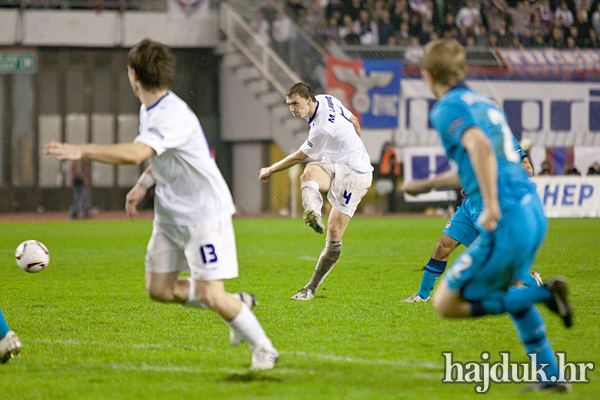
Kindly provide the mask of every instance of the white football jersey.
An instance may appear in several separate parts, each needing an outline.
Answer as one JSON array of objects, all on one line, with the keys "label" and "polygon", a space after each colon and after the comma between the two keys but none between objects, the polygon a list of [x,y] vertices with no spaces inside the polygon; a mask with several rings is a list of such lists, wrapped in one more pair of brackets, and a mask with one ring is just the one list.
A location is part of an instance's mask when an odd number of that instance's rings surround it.
[{"label": "white football jersey", "polygon": [[318,104],[314,114],[309,121],[310,128],[308,137],[300,148],[303,153],[316,160],[320,156],[335,163],[340,163],[348,165],[354,170],[361,173],[366,173],[374,171],[369,156],[361,139],[356,132],[350,118],[352,114],[338,99],[330,95],[317,95],[316,99]]},{"label": "white football jersey", "polygon": [[230,191],[210,152],[207,140],[197,117],[185,102],[170,91],[166,95],[148,109],[142,104],[140,112],[139,134],[133,141],[141,142],[153,148],[157,154],[149,159],[152,173],[156,181],[155,194],[155,221],[180,225],[193,225],[202,224],[216,220],[226,215],[231,216],[235,211]]}]

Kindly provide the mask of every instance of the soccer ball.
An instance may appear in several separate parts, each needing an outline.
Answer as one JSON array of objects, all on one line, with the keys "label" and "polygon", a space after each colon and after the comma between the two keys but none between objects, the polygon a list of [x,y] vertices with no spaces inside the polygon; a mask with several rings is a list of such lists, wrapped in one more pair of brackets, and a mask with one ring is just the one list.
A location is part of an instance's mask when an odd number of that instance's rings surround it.
[{"label": "soccer ball", "polygon": [[28,240],[21,243],[16,249],[15,254],[15,258],[18,266],[25,271],[30,273],[39,272],[45,268],[49,263],[49,252],[46,246],[41,242],[34,240]]}]

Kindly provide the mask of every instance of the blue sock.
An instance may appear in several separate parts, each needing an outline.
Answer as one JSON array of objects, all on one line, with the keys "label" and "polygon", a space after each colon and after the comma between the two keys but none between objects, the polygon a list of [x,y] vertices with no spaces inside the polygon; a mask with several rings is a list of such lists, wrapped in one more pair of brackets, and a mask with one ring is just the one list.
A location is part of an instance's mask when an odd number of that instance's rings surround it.
[{"label": "blue sock", "polygon": [[543,375],[537,378],[550,386],[556,383],[550,380],[552,376],[556,377],[555,381],[559,379],[559,374],[557,362],[551,345],[546,335],[546,327],[542,318],[538,311],[535,307],[530,307],[520,312],[511,314],[520,338],[523,343],[527,353],[537,353],[537,365],[544,363],[549,364],[542,370],[546,373],[545,381]]},{"label": "blue sock", "polygon": [[531,307],[535,304],[543,302],[551,297],[551,292],[545,286],[536,286],[523,288],[512,287],[501,297],[485,299],[479,302],[479,306],[472,303],[472,310],[473,316],[501,314],[505,312],[513,313],[517,313]]},{"label": "blue sock", "polygon": [[0,310],[0,339],[4,337],[10,330],[10,329],[7,324],[2,313],[1,308]]},{"label": "blue sock", "polygon": [[530,274],[526,274],[523,278],[522,280],[524,285],[527,287],[535,287],[537,286],[537,282],[534,277]]},{"label": "blue sock", "polygon": [[425,268],[422,279],[419,291],[417,293],[421,298],[426,299],[428,298],[434,286],[435,282],[439,276],[443,273],[446,267],[447,263],[446,261],[439,261],[431,258]]}]

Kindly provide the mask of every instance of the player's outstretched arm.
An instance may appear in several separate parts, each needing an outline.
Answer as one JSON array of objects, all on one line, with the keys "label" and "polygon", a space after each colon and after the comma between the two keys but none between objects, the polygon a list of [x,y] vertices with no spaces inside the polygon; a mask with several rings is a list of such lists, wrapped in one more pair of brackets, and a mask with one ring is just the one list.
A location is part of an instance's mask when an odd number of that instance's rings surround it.
[{"label": "player's outstretched arm", "polygon": [[151,168],[149,165],[143,173],[138,180],[136,184],[128,193],[126,197],[126,212],[131,221],[138,216],[137,205],[142,201],[146,194],[148,189],[156,183],[152,174]]},{"label": "player's outstretched arm", "polygon": [[361,129],[360,125],[359,120],[356,116],[352,115],[350,118],[350,122],[351,121],[358,136],[361,137]]},{"label": "player's outstretched arm", "polygon": [[77,145],[65,143],[59,143],[53,141],[44,145],[44,154],[54,155],[60,160],[73,160],[86,159],[111,164],[134,164],[138,165],[148,158],[157,153],[149,146],[140,142],[113,144],[109,145],[81,144]]},{"label": "player's outstretched arm", "polygon": [[453,170],[449,170],[433,177],[428,179],[416,180],[406,182],[401,185],[400,190],[414,196],[419,194],[426,193],[432,190],[460,189],[460,179],[457,173]]},{"label": "player's outstretched arm", "polygon": [[296,152],[289,155],[283,159],[269,167],[262,168],[259,173],[259,179],[263,182],[267,182],[274,172],[275,173],[284,170],[302,162],[309,157],[300,150],[296,151]]},{"label": "player's outstretched arm", "polygon": [[529,177],[533,176],[533,168],[530,161],[528,157],[526,157],[522,159],[521,164],[522,167]]},{"label": "player's outstretched arm", "polygon": [[464,131],[461,137],[461,143],[468,153],[471,164],[475,173],[481,194],[484,207],[478,219],[483,228],[490,232],[495,230],[500,219],[501,215],[498,198],[497,177],[497,160],[491,144],[486,135],[478,127],[471,127]]}]

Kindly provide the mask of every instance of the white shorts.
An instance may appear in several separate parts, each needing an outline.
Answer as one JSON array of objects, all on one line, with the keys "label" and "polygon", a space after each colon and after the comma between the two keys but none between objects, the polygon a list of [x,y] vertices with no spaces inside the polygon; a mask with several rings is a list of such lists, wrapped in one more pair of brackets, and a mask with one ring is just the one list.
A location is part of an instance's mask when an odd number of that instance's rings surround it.
[{"label": "white shorts", "polygon": [[335,163],[329,160],[325,159],[321,161],[308,163],[308,165],[314,164],[319,166],[325,170],[332,178],[331,184],[327,195],[327,199],[336,210],[351,217],[353,216],[360,202],[367,192],[371,185],[373,176],[372,172],[364,173],[357,172],[346,164]]},{"label": "white shorts", "polygon": [[154,222],[152,235],[148,244],[145,265],[146,271],[158,273],[181,272],[190,272],[193,279],[203,281],[230,279],[238,276],[238,264],[234,230],[231,217],[227,216],[217,221],[203,225],[188,226]]}]

